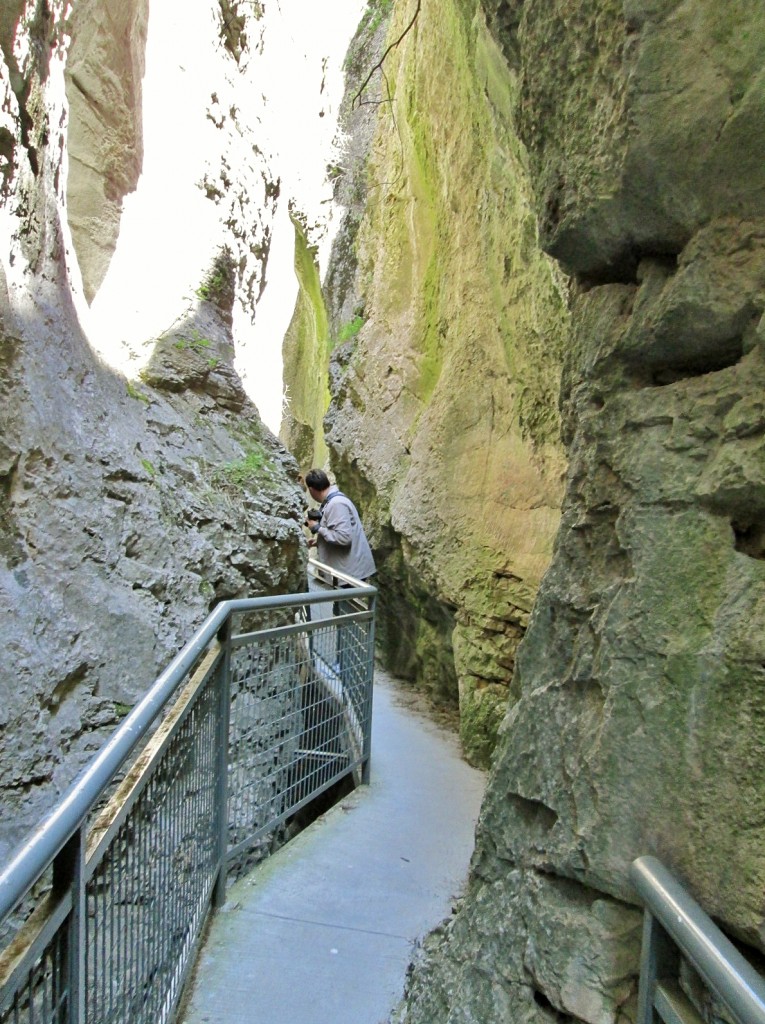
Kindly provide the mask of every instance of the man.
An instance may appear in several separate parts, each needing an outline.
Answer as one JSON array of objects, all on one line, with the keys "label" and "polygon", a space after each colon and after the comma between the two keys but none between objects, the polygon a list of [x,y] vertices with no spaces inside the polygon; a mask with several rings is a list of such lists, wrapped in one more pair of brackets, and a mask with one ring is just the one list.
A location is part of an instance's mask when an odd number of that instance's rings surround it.
[{"label": "man", "polygon": [[314,536],[318,549],[319,561],[343,573],[362,581],[366,580],[376,572],[373,556],[357,511],[351,500],[341,493],[336,485],[331,485],[325,471],[314,468],[305,475],[305,483],[312,498],[320,504],[321,519],[315,520],[307,519],[306,524]]}]

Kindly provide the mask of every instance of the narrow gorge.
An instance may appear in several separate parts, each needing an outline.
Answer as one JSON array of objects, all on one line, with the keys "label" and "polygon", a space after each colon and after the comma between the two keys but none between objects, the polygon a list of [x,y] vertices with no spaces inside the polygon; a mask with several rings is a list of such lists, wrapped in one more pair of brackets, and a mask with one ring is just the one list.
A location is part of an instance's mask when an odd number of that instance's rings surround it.
[{"label": "narrow gorge", "polygon": [[[642,913],[626,874],[635,856],[656,854],[677,874],[729,936],[757,958],[765,950],[765,24],[757,5],[738,0],[375,0],[342,6],[349,33],[336,150],[324,163],[318,200],[302,197],[265,142],[266,87],[256,75],[277,38],[277,0],[218,0],[169,19],[178,92],[148,96],[156,0],[11,0],[0,12],[0,530],[3,669],[0,679],[1,850],[6,853],[49,806],[213,606],[222,598],[302,590],[306,558],[300,473],[325,463],[361,510],[379,569],[378,655],[388,670],[458,714],[463,756],[490,771],[469,879],[451,917],[424,939],[410,970],[397,1024],[504,1022],[623,1024],[635,1020]],[[283,326],[284,416],[267,427],[239,364],[246,324],[258,325],[275,272],[279,217],[288,235],[296,286]],[[162,160],[178,173],[179,232],[149,238],[120,291],[110,290],[151,156],[144,111],[161,109],[167,134],[186,106],[197,114]],[[309,117],[326,128],[334,114],[327,59],[322,58]],[[283,340],[257,335],[253,377],[265,372],[266,348]],[[166,304],[142,328],[132,324],[154,294]],[[180,49],[196,18],[205,47]],[[117,341],[121,363],[106,359],[106,341]]]}]

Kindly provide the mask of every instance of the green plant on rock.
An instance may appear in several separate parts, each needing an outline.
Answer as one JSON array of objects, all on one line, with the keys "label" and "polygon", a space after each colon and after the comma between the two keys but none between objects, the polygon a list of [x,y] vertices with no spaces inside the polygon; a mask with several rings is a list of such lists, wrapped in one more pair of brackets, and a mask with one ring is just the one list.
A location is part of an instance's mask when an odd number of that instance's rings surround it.
[{"label": "green plant on rock", "polygon": [[195,291],[196,296],[202,300],[220,305],[233,288],[234,274],[234,262],[232,254],[228,248],[224,248],[217,256],[206,278]]},{"label": "green plant on rock", "polygon": [[174,347],[180,351],[191,349],[196,352],[201,352],[211,347],[212,343],[210,339],[200,335],[198,331],[193,331],[190,338],[180,337],[174,343]]},{"label": "green plant on rock", "polygon": [[218,273],[210,277],[195,290],[195,294],[201,299],[205,301],[213,301],[216,294],[220,292],[226,283],[224,277]]},{"label": "green plant on rock", "polygon": [[370,0],[360,22],[359,31],[366,30],[369,34],[373,34],[384,20],[391,14],[393,7],[393,0]]},{"label": "green plant on rock", "polygon": [[261,444],[254,444],[241,459],[226,463],[214,472],[212,481],[218,485],[231,485],[239,487],[246,487],[259,482],[263,482],[271,478],[274,464]]},{"label": "green plant on rock", "polygon": [[341,344],[356,337],[359,333],[365,322],[365,318],[360,315],[356,315],[352,320],[342,325],[338,332],[335,344]]},{"label": "green plant on rock", "polygon": [[133,381],[128,380],[126,383],[126,387],[127,395],[132,398],[145,403],[148,404],[150,400],[148,396],[137,388]]},{"label": "green plant on rock", "polygon": [[263,433],[262,426],[258,420],[243,420],[239,421],[231,427],[230,432],[231,436],[240,443],[245,450],[262,447]]},{"label": "green plant on rock", "polygon": [[146,459],[142,459],[141,463],[144,469],[151,478],[155,477],[157,472],[150,460]]}]

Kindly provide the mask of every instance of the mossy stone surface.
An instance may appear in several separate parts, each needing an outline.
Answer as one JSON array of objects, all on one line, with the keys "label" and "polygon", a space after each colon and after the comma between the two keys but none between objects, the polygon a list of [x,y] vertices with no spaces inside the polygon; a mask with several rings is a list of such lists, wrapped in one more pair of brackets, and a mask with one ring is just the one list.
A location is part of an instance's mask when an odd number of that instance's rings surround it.
[{"label": "mossy stone surface", "polygon": [[435,1020],[549,1021],[552,1013],[592,1024],[620,1024],[635,1018],[638,966],[636,896],[627,880],[631,860],[646,853],[659,856],[728,935],[764,951],[765,815],[765,610],[765,274],[762,73],[765,27],[754,5],[664,0],[500,4],[486,0],[489,18],[520,81],[519,129],[528,146],[541,243],[573,273],[571,321],[561,381],[561,416],[568,460],[566,489],[551,565],[542,579],[517,656],[508,713],[501,724],[465,901],[425,947],[409,981],[400,1021],[427,1024]]},{"label": "mossy stone surface", "polygon": [[323,467],[327,461],[327,449],[324,438],[323,418],[329,403],[328,370],[330,341],[328,319],[322,292],[316,253],[309,243],[305,231],[299,222],[293,218],[295,233],[295,269],[299,290],[295,308],[283,345],[284,374],[288,396],[280,433],[281,438],[304,471],[314,466]]},{"label": "mossy stone surface", "polygon": [[[454,657],[450,627],[439,625],[437,646],[423,625],[402,631],[396,664],[409,664],[430,689],[437,677],[466,715],[483,682],[509,689],[514,653],[537,587],[548,562],[558,519],[564,462],[559,443],[558,389],[567,317],[563,278],[537,246],[526,156],[512,126],[519,85],[476,7],[461,1],[423,5],[413,26],[385,62],[392,103],[382,105],[367,171],[368,203],[357,235],[358,285],[367,318],[334,381],[327,440],[342,485],[361,499],[364,518],[377,546],[381,590],[396,596],[389,609],[381,600],[381,634],[396,636],[399,601],[417,610],[424,599],[448,609],[464,635],[474,635],[450,673],[444,667]],[[481,721],[493,737],[497,715],[485,704],[473,714],[467,756],[487,763],[487,743],[476,735]],[[402,34],[412,14],[397,6],[389,31],[391,41]],[[496,642],[485,644],[486,631],[496,633]],[[500,610],[494,609],[499,580]]]}]

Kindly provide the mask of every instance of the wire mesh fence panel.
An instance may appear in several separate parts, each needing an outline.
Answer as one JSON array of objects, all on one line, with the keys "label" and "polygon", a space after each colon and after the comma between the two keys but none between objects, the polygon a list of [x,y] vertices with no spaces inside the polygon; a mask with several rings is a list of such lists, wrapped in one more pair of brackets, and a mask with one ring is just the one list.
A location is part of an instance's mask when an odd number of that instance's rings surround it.
[{"label": "wire mesh fence panel", "polygon": [[[364,754],[369,718],[371,613],[366,605],[337,600],[336,588],[313,585],[311,591],[327,590],[327,600],[299,609],[291,626],[235,637],[231,665],[230,769],[229,774],[229,848],[232,856],[258,859],[258,842],[266,853],[277,826],[360,764]],[[342,625],[337,616],[356,616]]]},{"label": "wire mesh fence panel", "polygon": [[[318,795],[368,762],[371,709],[374,590],[357,588],[355,600],[328,589],[325,601],[300,595],[223,603],[210,617],[96,757],[59,806],[0,873],[0,925],[5,930],[0,957],[0,1024],[163,1024],[174,1012],[210,907],[224,898],[226,867],[262,858],[278,830]],[[260,618],[260,630],[232,637],[232,617],[249,624]]]},{"label": "wire mesh fence panel", "polygon": [[205,911],[216,870],[217,831],[216,781],[219,702],[215,681],[211,678],[165,748],[88,883],[86,933],[87,1022],[93,1024],[119,1021],[152,1024],[163,1019],[174,1000]]},{"label": "wire mesh fence panel", "polygon": [[283,818],[289,803],[289,782],[291,767],[296,760],[302,729],[302,713],[299,684],[295,681],[304,659],[299,638],[280,636],[263,642],[256,640],[234,651],[231,658],[228,798],[229,847],[235,849],[250,837],[265,836]]},{"label": "wire mesh fence panel", "polygon": [[58,1024],[69,1019],[69,999],[67,947],[65,934],[68,927],[67,918],[56,933],[35,958],[34,962],[26,972],[23,984],[17,987],[5,1002],[0,1002],[0,1024]]},{"label": "wire mesh fence panel", "polygon": [[[373,657],[371,642],[370,619],[350,621],[338,627],[341,634],[340,644],[343,675],[343,693],[345,701],[356,717],[360,726],[368,724],[370,692],[369,684],[370,667]],[[340,614],[345,615],[363,612],[363,607],[357,601],[342,601],[340,605]]]}]

